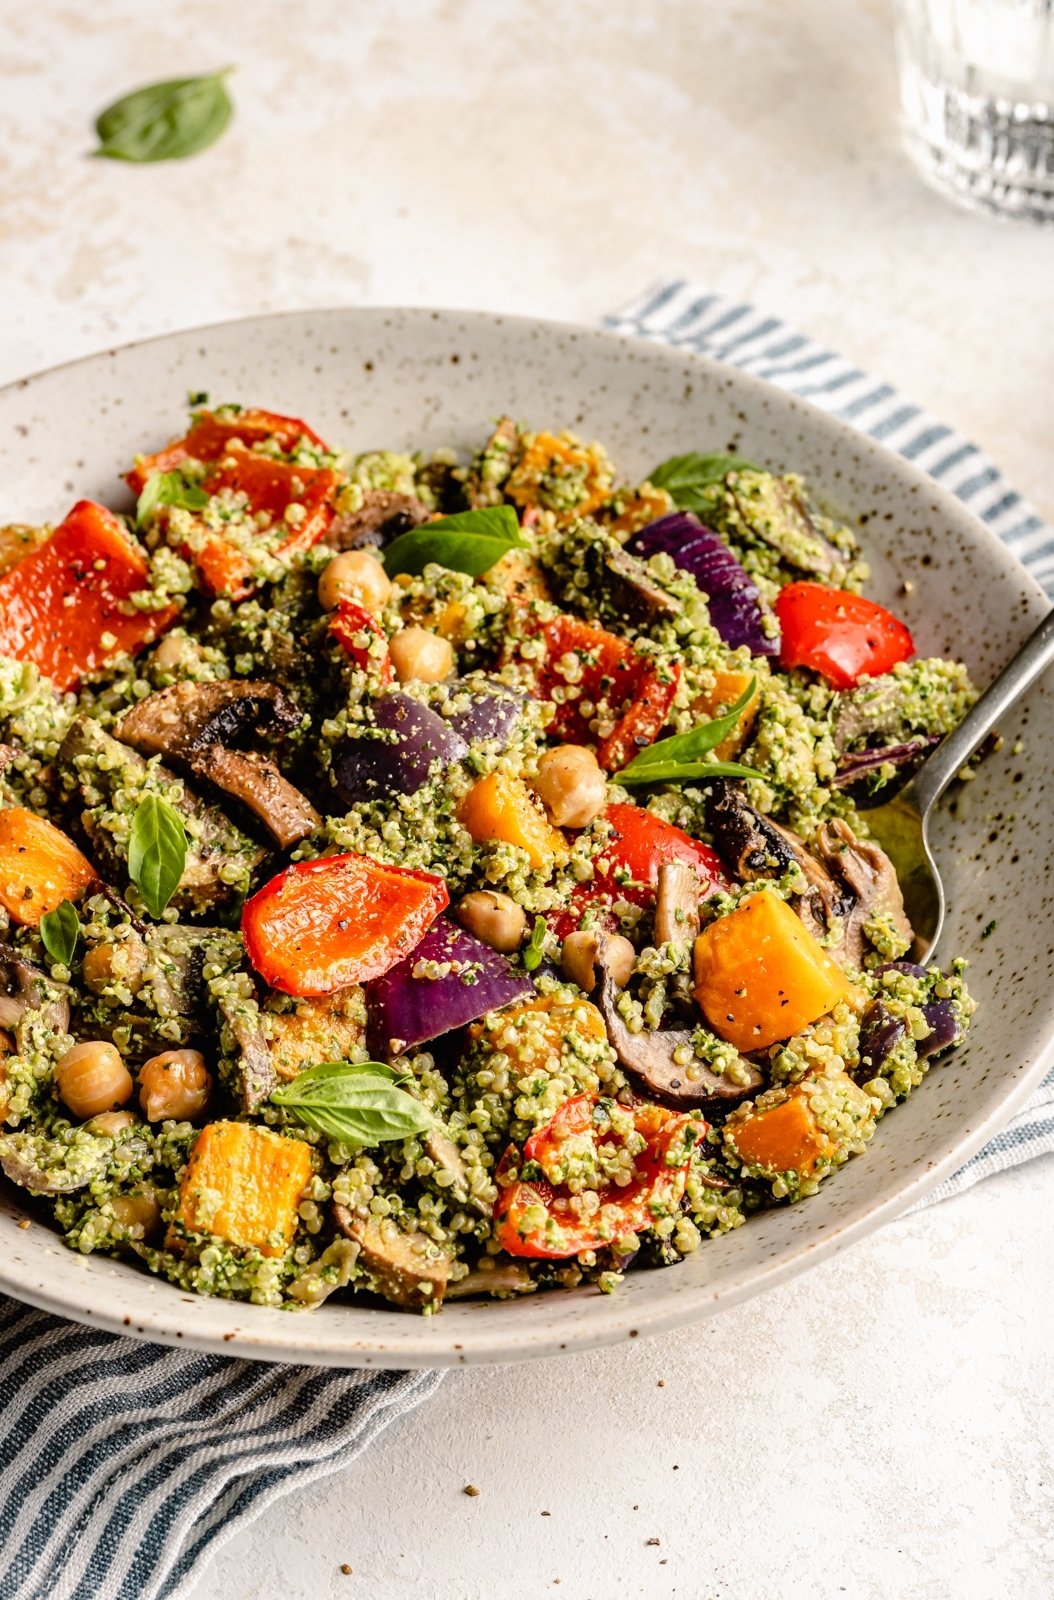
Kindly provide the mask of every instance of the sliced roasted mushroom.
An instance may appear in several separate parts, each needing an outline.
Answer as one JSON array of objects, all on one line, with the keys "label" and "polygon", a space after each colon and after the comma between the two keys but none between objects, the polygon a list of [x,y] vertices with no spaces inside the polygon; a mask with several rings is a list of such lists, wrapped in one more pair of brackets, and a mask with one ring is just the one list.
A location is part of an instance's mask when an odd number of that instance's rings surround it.
[{"label": "sliced roasted mushroom", "polygon": [[805,503],[791,481],[765,473],[740,472],[729,481],[728,489],[734,501],[744,529],[756,539],[774,549],[786,562],[802,571],[821,576],[831,576],[844,569],[852,557],[837,548],[814,522]]},{"label": "sliced roasted mushroom", "polygon": [[496,1265],[490,1270],[472,1269],[463,1277],[448,1286],[446,1298],[451,1300],[485,1296],[495,1298],[510,1298],[516,1295],[532,1292],[539,1286],[527,1267],[521,1262],[508,1262]]},{"label": "sliced roasted mushroom", "polygon": [[361,1215],[340,1204],[334,1204],[333,1213],[338,1228],[359,1247],[358,1264],[365,1269],[364,1284],[396,1305],[416,1309],[440,1305],[445,1293],[450,1269],[450,1258],[429,1238],[421,1232],[406,1233],[393,1220]]},{"label": "sliced roasted mushroom", "polygon": [[633,626],[644,628],[677,615],[681,604],[650,578],[644,563],[622,548],[610,552],[604,561],[600,579],[605,592],[605,598],[619,617]]},{"label": "sliced roasted mushroom", "polygon": [[47,992],[58,997],[43,1005],[42,1021],[57,1034],[68,1031],[71,1007],[65,996],[46,974],[23,957],[12,945],[0,944],[0,1028],[7,1030],[17,1029],[27,1011],[41,1008]]},{"label": "sliced roasted mushroom", "polygon": [[77,1146],[77,1160],[72,1166],[65,1162],[71,1148],[69,1142],[26,1129],[0,1134],[0,1168],[8,1179],[37,1195],[63,1195],[85,1188],[115,1164],[124,1167],[138,1165],[149,1159],[150,1149],[145,1139],[135,1132],[115,1140],[107,1136],[99,1136],[88,1148],[81,1140]]},{"label": "sliced roasted mushroom", "polygon": [[748,804],[740,788],[731,782],[721,781],[711,787],[706,816],[717,850],[738,879],[749,882],[781,875],[797,863],[807,882],[807,889],[791,903],[806,927],[819,938],[827,936],[833,926],[844,927],[844,919],[853,908],[853,898],[807,849],[797,834],[778,825]]},{"label": "sliced roasted mushroom", "polygon": [[281,848],[288,848],[309,835],[322,819],[304,796],[285,779],[273,761],[229,748],[252,737],[288,733],[300,723],[300,712],[278,685],[262,680],[231,680],[201,683],[183,681],[152,694],[124,715],[116,728],[117,737],[144,755],[160,755],[182,766],[245,805],[269,831]]},{"label": "sliced roasted mushroom", "polygon": [[700,887],[698,876],[691,866],[684,862],[667,862],[659,868],[654,923],[654,942],[657,946],[668,943],[681,944],[693,944],[700,931],[699,897]]},{"label": "sliced roasted mushroom", "polygon": [[[127,823],[122,815],[118,826],[118,799],[129,790],[140,790],[148,781],[147,761],[126,744],[114,738],[93,718],[80,717],[72,725],[56,757],[57,774],[66,798],[79,807],[79,820],[91,847],[92,859],[106,878],[120,879],[126,871]],[[230,902],[238,892],[239,878],[243,883],[264,858],[267,852],[233,823],[217,806],[209,805],[186,785],[175,807],[191,824],[186,862],[180,884],[171,902],[177,910],[199,912]],[[173,773],[160,766],[154,775],[162,780],[175,778]],[[234,864],[239,870],[235,876],[228,869]]]},{"label": "sliced roasted mushroom", "polygon": [[619,989],[604,966],[602,947],[597,962],[602,974],[598,992],[592,997],[604,1020],[609,1041],[623,1067],[650,1097],[677,1110],[729,1108],[758,1090],[764,1081],[759,1069],[744,1060],[740,1060],[742,1083],[714,1072],[694,1056],[693,1035],[690,1030],[648,1030],[632,1033],[618,1010]]},{"label": "sliced roasted mushroom", "polygon": [[274,736],[290,732],[302,720],[298,708],[279,686],[265,680],[229,679],[202,683],[182,681],[149,695],[124,715],[114,729],[117,738],[147,756],[156,755],[192,763],[195,756],[215,745],[236,745],[264,733]]},{"label": "sliced roasted mushroom", "polygon": [[856,900],[846,918],[844,947],[847,958],[859,965],[865,945],[864,922],[875,916],[888,916],[897,933],[910,948],[914,935],[905,911],[903,898],[893,862],[873,840],[859,840],[842,818],[835,818],[818,828],[816,839],[817,849],[828,866],[848,887]]},{"label": "sliced roasted mushroom", "polygon": [[222,1023],[221,1044],[228,1049],[227,1034],[234,1047],[233,1056],[227,1056],[227,1065],[243,1111],[250,1114],[265,1101],[278,1083],[278,1076],[270,1047],[256,1003],[243,1003],[236,995],[221,995],[216,1005]]},{"label": "sliced roasted mushroom", "polygon": [[322,822],[320,815],[301,792],[285,778],[273,761],[263,755],[230,750],[215,744],[194,765],[195,772],[246,806],[270,832],[281,849],[288,849],[309,836]]},{"label": "sliced roasted mushroom", "polygon": [[392,491],[367,490],[357,511],[337,514],[321,542],[340,551],[372,546],[382,547],[400,534],[410,530],[429,519],[432,514],[424,504],[413,496]]},{"label": "sliced roasted mushroom", "polygon": [[459,1204],[467,1204],[485,1216],[491,1215],[492,1208],[484,1198],[471,1195],[469,1176],[461,1152],[449,1136],[439,1126],[433,1125],[422,1138],[423,1147],[437,1170],[449,1176],[452,1182],[445,1190]]}]

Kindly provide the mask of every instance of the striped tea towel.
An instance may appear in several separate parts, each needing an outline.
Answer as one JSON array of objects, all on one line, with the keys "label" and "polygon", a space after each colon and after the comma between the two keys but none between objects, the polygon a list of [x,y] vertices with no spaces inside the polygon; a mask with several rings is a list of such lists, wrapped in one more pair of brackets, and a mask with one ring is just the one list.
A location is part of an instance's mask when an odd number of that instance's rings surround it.
[{"label": "striped tea towel", "polygon": [[[0,1600],[174,1600],[192,1588],[210,1554],[290,1489],[340,1469],[365,1450],[385,1427],[435,1391],[442,1373],[346,1372],[259,1364],[168,1349],[74,1325],[0,1298]],[[720,300],[684,282],[662,285],[607,322],[609,327],[707,351],[808,397],[910,456],[966,499],[1038,574],[1054,580],[1054,539],[975,448],[846,363],[767,316]],[[1054,1147],[1054,1073],[1022,1114],[929,1200],[956,1192],[985,1175]]]},{"label": "striped tea towel", "polygon": [[[899,395],[892,386],[869,375],[769,314],[708,292],[697,283],[671,279],[655,285],[604,323],[607,328],[703,353],[778,385],[848,422],[910,460],[950,490],[995,532],[1049,592],[1054,596],[1054,532],[1010,486],[992,461],[967,439]],[[957,1172],[926,1196],[922,1206],[958,1193],[993,1173],[1054,1150],[1054,1071],[1050,1072],[1014,1119]]]}]

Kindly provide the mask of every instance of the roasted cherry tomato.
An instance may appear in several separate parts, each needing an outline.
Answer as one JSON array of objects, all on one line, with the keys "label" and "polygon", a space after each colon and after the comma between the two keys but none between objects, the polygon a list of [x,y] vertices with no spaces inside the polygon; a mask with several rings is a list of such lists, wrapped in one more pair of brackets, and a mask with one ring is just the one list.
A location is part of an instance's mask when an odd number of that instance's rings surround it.
[{"label": "roasted cherry tomato", "polygon": [[[341,599],[328,622],[328,630],[360,669],[374,672],[385,685],[392,680],[393,670],[383,629],[372,614],[363,607],[351,601]],[[369,642],[371,635],[385,642],[383,653],[373,653]]]},{"label": "roasted cherry tomato", "polygon": [[[667,720],[680,677],[680,667],[658,668],[650,658],[638,653],[630,643],[593,624],[565,614],[543,625],[539,633],[545,642],[545,654],[538,673],[538,694],[554,703],[557,713],[551,730],[563,740],[595,747],[598,761],[607,770],[615,773],[658,736]],[[589,722],[600,714],[616,720],[613,729],[599,741]]]},{"label": "roasted cherry tomato", "polygon": [[[713,849],[642,807],[623,802],[607,805],[601,816],[614,829],[591,882],[578,886],[572,893],[568,905],[549,918],[554,934],[562,940],[577,927],[587,907],[622,899],[645,909],[654,904],[660,866],[678,860],[693,866],[700,879],[700,898],[730,886],[722,864]],[[616,931],[619,919],[612,913],[604,920],[608,931]]]},{"label": "roasted cherry tomato", "polygon": [[774,604],[781,628],[780,664],[785,668],[804,668],[817,672],[837,690],[853,689],[864,676],[875,677],[885,673],[915,652],[912,637],[905,625],[885,608],[868,598],[804,580],[785,586]]},{"label": "roasted cherry tomato", "polygon": [[[575,1192],[574,1175],[604,1145],[616,1145],[625,1139],[612,1125],[612,1105],[583,1094],[565,1103],[551,1121],[528,1139],[521,1154],[510,1145],[495,1175],[501,1192],[495,1213],[497,1239],[510,1255],[539,1259],[564,1259],[645,1230],[678,1208],[684,1193],[692,1149],[705,1134],[706,1124],[698,1114],[676,1113],[650,1103],[615,1111],[632,1117],[634,1134],[645,1141],[633,1154],[634,1176],[627,1185],[609,1183],[600,1188],[601,1209],[586,1212]],[[515,1169],[531,1175],[501,1182]]]},{"label": "roasted cherry tomato", "polygon": [[184,438],[174,441],[154,455],[139,457],[125,479],[138,495],[153,474],[176,470],[188,459],[211,463],[226,453],[231,441],[236,440],[249,449],[273,438],[282,452],[292,452],[301,437],[328,454],[328,448],[315,432],[301,420],[253,408],[247,408],[228,418],[222,419],[207,411],[199,413],[190,431]]}]

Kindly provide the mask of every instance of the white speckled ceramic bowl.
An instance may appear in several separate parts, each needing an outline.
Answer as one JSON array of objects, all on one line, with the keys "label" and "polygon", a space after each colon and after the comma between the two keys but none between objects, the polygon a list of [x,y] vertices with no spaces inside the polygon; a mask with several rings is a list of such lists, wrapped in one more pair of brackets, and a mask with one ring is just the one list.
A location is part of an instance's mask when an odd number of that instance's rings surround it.
[{"label": "white speckled ceramic bowl", "polygon": [[[305,416],[324,436],[354,448],[474,445],[502,410],[539,425],[569,426],[605,442],[628,477],[639,476],[667,455],[699,448],[738,451],[782,469],[802,470],[831,508],[859,525],[875,574],[871,592],[906,616],[921,654],[962,655],[982,686],[1017,648],[1046,607],[1039,589],[979,521],[910,465],[813,408],[732,369],[669,348],[564,326],[484,315],[425,311],[341,310],[277,315],[187,332],[102,354],[12,385],[0,393],[0,522],[58,519],[82,494],[124,505],[118,474],[138,449],[157,447],[180,431],[188,390]],[[424,1366],[512,1360],[612,1342],[703,1317],[796,1273],[906,1208],[977,1149],[1025,1098],[1054,1056],[1054,961],[1049,864],[1054,854],[1054,717],[1050,679],[1015,713],[1002,746],[935,826],[936,846],[951,898],[940,955],[966,954],[980,1009],[966,1047],[937,1065],[912,1099],[883,1121],[870,1148],[801,1205],[764,1214],[670,1269],[632,1274],[613,1297],[590,1288],[507,1303],[452,1303],[435,1319],[335,1303],[309,1313],[289,1313],[187,1295],[127,1264],[72,1254],[39,1222],[20,1230],[21,1197],[9,1187],[0,1194],[0,1287],[23,1300],[78,1320],[152,1339],[263,1359],[343,1366]]]}]

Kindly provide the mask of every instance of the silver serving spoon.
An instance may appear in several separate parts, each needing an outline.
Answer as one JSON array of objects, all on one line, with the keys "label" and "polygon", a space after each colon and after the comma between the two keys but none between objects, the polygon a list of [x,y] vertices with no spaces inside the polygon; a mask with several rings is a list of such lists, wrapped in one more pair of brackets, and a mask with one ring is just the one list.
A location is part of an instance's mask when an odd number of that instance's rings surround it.
[{"label": "silver serving spoon", "polygon": [[906,913],[914,931],[916,959],[925,963],[938,941],[945,916],[945,893],[927,836],[929,818],[938,799],[998,722],[1054,660],[1054,611],[1050,612],[954,731],[947,735],[893,800],[863,813],[871,832],[893,862],[903,893]]}]

